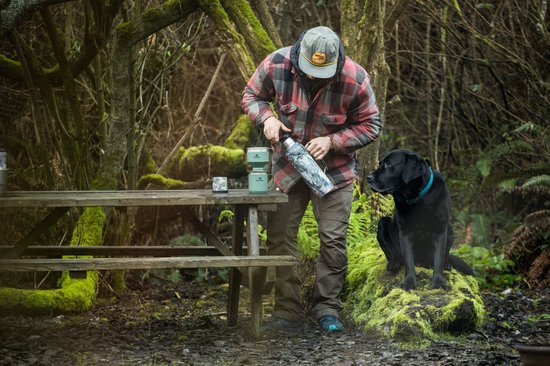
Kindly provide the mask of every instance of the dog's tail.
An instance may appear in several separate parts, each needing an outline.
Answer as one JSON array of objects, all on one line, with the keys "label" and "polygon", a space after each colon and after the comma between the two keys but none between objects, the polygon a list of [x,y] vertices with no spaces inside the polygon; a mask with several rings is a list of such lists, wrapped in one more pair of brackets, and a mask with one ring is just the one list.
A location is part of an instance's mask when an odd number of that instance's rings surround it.
[{"label": "dog's tail", "polygon": [[449,255],[448,257],[448,261],[451,266],[456,269],[460,272],[467,275],[474,275],[474,272],[470,267],[465,261],[458,257],[453,255]]}]

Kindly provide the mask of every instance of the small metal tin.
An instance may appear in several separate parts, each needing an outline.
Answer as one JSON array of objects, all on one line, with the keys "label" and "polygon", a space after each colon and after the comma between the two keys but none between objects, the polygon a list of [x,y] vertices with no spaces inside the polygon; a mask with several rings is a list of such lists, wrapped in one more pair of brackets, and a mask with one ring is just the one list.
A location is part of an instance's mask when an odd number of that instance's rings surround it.
[{"label": "small metal tin", "polygon": [[215,193],[228,193],[228,184],[227,177],[213,177],[212,191]]}]

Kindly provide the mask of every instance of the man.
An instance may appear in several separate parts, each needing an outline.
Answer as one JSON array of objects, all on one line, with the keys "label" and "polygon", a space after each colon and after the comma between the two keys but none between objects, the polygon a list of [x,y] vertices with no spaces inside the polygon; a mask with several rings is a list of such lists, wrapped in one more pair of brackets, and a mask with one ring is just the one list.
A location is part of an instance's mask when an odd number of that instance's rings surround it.
[{"label": "man", "polygon": [[[377,139],[380,130],[379,113],[369,77],[364,69],[345,55],[344,48],[337,34],[328,27],[321,26],[305,31],[293,46],[283,48],[270,54],[258,67],[243,91],[242,105],[245,112],[263,131],[265,136],[273,145],[272,173],[276,186],[288,195],[288,203],[278,205],[277,210],[268,215],[268,236],[267,245],[270,254],[290,254],[298,258],[297,231],[310,199],[317,222],[321,245],[312,297],[312,313],[322,328],[329,333],[345,329],[339,318],[339,312],[342,308],[341,293],[347,268],[346,243],[346,234],[353,196],[353,181],[356,176],[356,164],[355,151]],[[305,313],[301,299],[301,291],[298,267],[276,267],[275,302],[272,322],[263,327],[262,331],[289,334],[302,332],[305,324]],[[316,197],[284,155],[278,136],[288,132],[298,142],[302,143],[325,171],[335,185],[335,189],[322,198]],[[270,104],[274,104],[275,114]]]}]

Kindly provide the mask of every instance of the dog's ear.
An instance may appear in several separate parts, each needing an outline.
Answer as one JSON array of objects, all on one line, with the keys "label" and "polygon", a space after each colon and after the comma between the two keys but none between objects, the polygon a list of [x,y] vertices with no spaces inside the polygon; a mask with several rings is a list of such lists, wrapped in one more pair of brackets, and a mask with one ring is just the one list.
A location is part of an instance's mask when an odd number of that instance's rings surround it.
[{"label": "dog's ear", "polygon": [[405,167],[403,171],[402,178],[405,184],[409,183],[413,180],[421,176],[423,172],[423,168],[424,164],[421,163],[421,159],[417,156],[412,154],[406,156]]},{"label": "dog's ear", "polygon": [[427,163],[429,167],[432,167],[432,164],[430,160],[428,159],[424,159],[426,163]]}]

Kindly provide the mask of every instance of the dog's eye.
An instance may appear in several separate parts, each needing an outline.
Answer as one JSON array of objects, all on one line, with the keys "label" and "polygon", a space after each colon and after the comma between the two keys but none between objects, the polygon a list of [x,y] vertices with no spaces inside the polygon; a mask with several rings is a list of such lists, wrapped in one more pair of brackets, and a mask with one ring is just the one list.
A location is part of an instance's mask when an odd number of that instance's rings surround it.
[{"label": "dog's eye", "polygon": [[384,165],[383,165],[385,169],[389,168],[391,165],[389,162],[384,162]]}]

